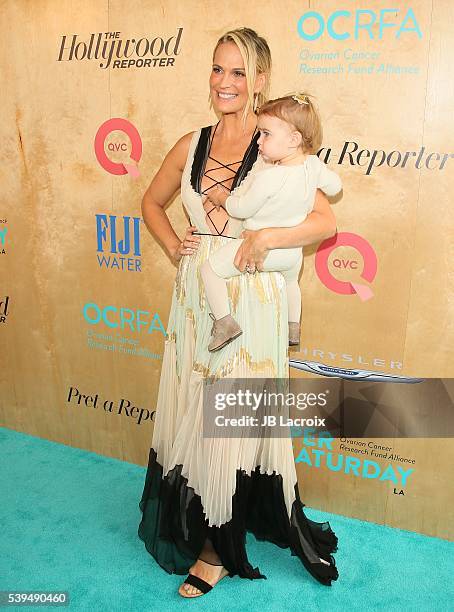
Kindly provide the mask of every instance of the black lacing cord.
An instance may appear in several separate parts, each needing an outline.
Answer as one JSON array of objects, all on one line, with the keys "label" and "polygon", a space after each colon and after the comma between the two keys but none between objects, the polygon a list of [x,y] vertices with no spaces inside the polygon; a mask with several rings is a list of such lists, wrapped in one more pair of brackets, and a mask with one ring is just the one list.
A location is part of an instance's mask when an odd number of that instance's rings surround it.
[{"label": "black lacing cord", "polygon": [[[206,161],[210,159],[221,165],[204,171],[203,176],[205,176],[213,182],[211,186],[202,191],[201,190],[201,195],[207,195],[208,191],[215,187],[217,185],[222,185],[225,187],[224,183],[231,180],[232,177],[224,179],[219,181],[208,175],[208,173],[218,169],[225,168],[232,172],[234,181],[236,177],[239,169],[239,167],[236,171],[229,167],[238,164],[242,164],[244,158],[238,161],[225,164],[222,161],[218,160],[210,155],[212,144],[219,123],[218,121],[209,142],[208,153],[205,162],[205,168],[206,166]],[[206,212],[207,217],[209,218],[218,235],[222,236],[228,224],[229,219],[227,219],[221,231],[218,230],[210,215],[216,209],[215,205],[213,208]],[[216,235],[216,234],[193,232],[193,234],[200,235]],[[222,204],[221,206],[228,216],[228,212]],[[257,129],[256,127],[252,138],[255,136]],[[225,236],[223,237],[234,238],[229,236]],[[250,146],[249,144],[248,151],[249,151]]]}]

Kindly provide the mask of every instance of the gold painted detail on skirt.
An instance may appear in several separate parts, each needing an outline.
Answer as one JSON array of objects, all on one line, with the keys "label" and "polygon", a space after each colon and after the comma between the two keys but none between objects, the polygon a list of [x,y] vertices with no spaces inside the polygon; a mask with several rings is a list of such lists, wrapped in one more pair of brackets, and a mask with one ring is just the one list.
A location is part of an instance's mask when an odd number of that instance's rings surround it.
[{"label": "gold painted detail on skirt", "polygon": [[185,286],[184,279],[186,275],[187,263],[187,257],[183,256],[180,261],[175,280],[175,292],[176,298],[180,304],[184,303],[186,296]]},{"label": "gold painted detail on skirt", "polygon": [[272,290],[273,296],[273,302],[275,303],[277,311],[277,316],[276,318],[278,323],[277,328],[277,332],[278,340],[280,340],[281,329],[279,324],[281,315],[281,300],[276,282],[277,277],[273,273],[270,277],[270,282]]},{"label": "gold painted detail on skirt", "polygon": [[205,289],[202,278],[201,273],[201,265],[197,266],[197,273],[196,271],[197,277],[198,288],[199,306],[201,312],[205,311],[206,305],[207,300],[206,299]]},{"label": "gold painted detail on skirt", "polygon": [[172,342],[176,343],[176,333],[173,331],[169,333],[168,332],[165,343],[168,343]]},{"label": "gold painted detail on skirt", "polygon": [[[254,284],[255,291],[261,303],[276,303],[278,310],[278,314],[280,314],[279,310],[281,303],[277,284],[280,284],[281,288],[285,283],[284,277],[278,272],[268,272],[262,274],[259,272],[252,275],[248,275],[250,282]],[[263,279],[267,275],[269,279],[268,287],[265,287]]]},{"label": "gold painted detail on skirt", "polygon": [[243,347],[242,347],[229,359],[219,368],[213,372],[210,368],[203,364],[194,361],[192,369],[197,372],[202,374],[203,377],[217,380],[219,378],[223,378],[229,375],[238,365],[246,365],[249,371],[255,374],[265,374],[271,377],[277,377],[277,370],[274,362],[270,357],[257,362],[253,361],[249,352]]},{"label": "gold painted detail on skirt", "polygon": [[227,281],[227,288],[228,296],[230,300],[231,304],[231,309],[232,313],[236,312],[237,307],[240,293],[239,277],[234,277]]}]

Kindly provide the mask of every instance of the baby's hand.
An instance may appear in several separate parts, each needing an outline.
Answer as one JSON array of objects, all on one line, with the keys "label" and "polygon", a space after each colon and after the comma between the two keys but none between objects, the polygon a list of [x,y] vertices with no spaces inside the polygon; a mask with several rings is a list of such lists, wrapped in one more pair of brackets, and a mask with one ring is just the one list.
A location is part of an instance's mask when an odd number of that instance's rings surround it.
[{"label": "baby's hand", "polygon": [[208,198],[216,208],[218,210],[225,204],[226,200],[230,193],[227,189],[221,186],[217,185],[207,192]]}]

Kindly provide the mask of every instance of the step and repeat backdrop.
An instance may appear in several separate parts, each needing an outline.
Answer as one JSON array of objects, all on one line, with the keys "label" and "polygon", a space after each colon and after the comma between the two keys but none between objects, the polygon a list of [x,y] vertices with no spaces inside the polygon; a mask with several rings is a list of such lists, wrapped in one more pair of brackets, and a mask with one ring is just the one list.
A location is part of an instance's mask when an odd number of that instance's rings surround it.
[{"label": "step and repeat backdrop", "polygon": [[[307,249],[301,283],[303,294],[303,334],[300,349],[290,352],[292,377],[316,376],[322,389],[334,367],[341,378],[368,371],[379,380],[382,375],[442,380],[453,376],[453,224],[454,154],[452,110],[454,95],[454,5],[450,0],[378,2],[234,0],[226,4],[210,1],[146,0],[61,3],[52,0],[6,1],[1,4],[2,142],[1,152],[0,259],[1,424],[8,428],[142,465],[147,463],[175,268],[146,229],[141,216],[141,198],[168,150],[183,134],[217,121],[207,102],[213,47],[223,31],[242,26],[251,27],[268,40],[273,58],[271,97],[300,89],[315,95],[323,119],[324,141],[318,156],[343,179],[343,196],[332,204],[338,223],[337,236]],[[454,499],[451,482],[453,446],[448,425],[427,436],[338,437],[318,452],[315,440],[303,435],[293,439],[301,496],[308,506],[448,539],[452,537]],[[180,236],[188,224],[178,195],[166,211]],[[409,419],[432,419],[430,410],[413,412],[408,404]],[[438,395],[453,403],[448,384]]]}]

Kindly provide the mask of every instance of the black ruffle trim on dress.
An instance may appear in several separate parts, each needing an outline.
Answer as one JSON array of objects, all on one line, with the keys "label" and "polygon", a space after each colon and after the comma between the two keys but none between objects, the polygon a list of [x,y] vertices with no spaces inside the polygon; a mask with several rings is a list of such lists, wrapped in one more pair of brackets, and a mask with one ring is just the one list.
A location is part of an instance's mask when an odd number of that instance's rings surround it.
[{"label": "black ruffle trim on dress", "polygon": [[[283,548],[290,548],[292,555],[298,556],[310,574],[321,583],[328,586],[339,577],[332,553],[337,552],[337,539],[328,522],[316,523],[305,516],[297,485],[294,490],[296,496],[289,521],[283,493],[282,476],[261,474],[258,466],[250,475],[238,468],[236,476],[236,489],[232,499],[232,519],[219,527],[209,526],[204,514],[200,498],[187,483],[187,479],[181,475],[182,465],[177,465],[162,479],[163,467],[158,463],[155,450],[151,448],[143,492],[139,507],[142,513],[138,534],[143,541],[147,550],[167,573],[186,574],[197,559],[207,537],[211,539],[212,543],[224,566],[230,574],[251,579],[266,578],[257,567],[253,568],[248,560],[246,550],[246,531],[252,532],[258,540],[269,541]],[[330,565],[320,562],[320,558],[325,560]]]},{"label": "black ruffle trim on dress", "polygon": [[[202,193],[201,183],[210,151],[210,141],[212,126],[206,126],[202,128],[194,153],[194,158],[192,163],[190,180],[192,188],[198,193]],[[249,172],[257,159],[258,155],[258,140],[261,132],[257,132],[253,137],[249,145],[244,154],[241,164],[236,172],[231,188],[231,190],[238,186]]]}]

